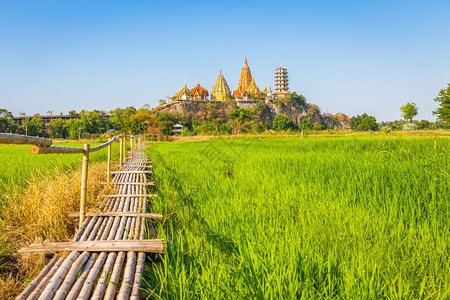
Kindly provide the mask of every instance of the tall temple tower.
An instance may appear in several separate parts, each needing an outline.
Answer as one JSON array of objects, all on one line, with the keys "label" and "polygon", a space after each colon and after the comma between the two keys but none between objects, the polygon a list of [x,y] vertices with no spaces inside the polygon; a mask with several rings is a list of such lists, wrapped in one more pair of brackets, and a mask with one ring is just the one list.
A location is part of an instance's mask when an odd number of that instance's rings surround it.
[{"label": "tall temple tower", "polygon": [[227,83],[227,82],[222,74],[221,69],[218,77],[211,91],[211,100],[218,101],[225,101],[231,98],[231,91]]},{"label": "tall temple tower", "polygon": [[289,94],[288,81],[288,75],[287,68],[280,67],[275,70],[275,93],[274,95],[279,98],[282,98]]},{"label": "tall temple tower", "polygon": [[249,66],[248,66],[246,57],[245,55],[244,64],[242,68],[238,85],[237,89],[232,94],[236,97],[242,97],[248,88],[251,84],[252,80],[252,77]]}]

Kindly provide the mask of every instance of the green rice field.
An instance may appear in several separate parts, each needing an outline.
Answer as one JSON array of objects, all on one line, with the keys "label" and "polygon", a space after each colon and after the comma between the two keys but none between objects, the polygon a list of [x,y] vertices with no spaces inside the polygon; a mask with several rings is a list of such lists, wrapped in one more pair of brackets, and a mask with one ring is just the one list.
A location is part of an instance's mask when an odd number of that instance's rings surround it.
[{"label": "green rice field", "polygon": [[450,139],[435,137],[365,137],[361,136],[296,139],[223,139],[197,142],[153,143],[145,151],[154,161],[154,178],[159,196],[153,203],[152,211],[162,213],[167,217],[157,227],[158,235],[168,241],[167,252],[147,270],[145,286],[152,298],[203,299],[315,299],[320,298],[369,299],[449,299],[450,292]]},{"label": "green rice field", "polygon": [[[82,154],[34,154],[30,153],[30,145],[8,145],[0,144],[0,208],[1,206],[1,195],[10,192],[12,185],[25,186],[30,176],[48,175],[57,172],[70,170],[81,167],[82,158]],[[90,153],[90,160],[93,162],[106,161],[107,157],[107,149]],[[113,143],[113,161],[117,161],[119,156],[119,148],[118,143]],[[66,143],[62,144],[55,144],[55,146],[78,147],[83,147],[83,143]],[[93,142],[90,147],[99,145],[103,142]]]}]

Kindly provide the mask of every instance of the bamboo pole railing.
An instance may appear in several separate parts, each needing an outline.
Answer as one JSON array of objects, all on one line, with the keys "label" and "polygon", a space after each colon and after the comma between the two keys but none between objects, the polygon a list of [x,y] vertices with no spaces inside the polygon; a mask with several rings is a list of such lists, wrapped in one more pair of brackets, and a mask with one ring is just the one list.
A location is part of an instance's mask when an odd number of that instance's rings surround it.
[{"label": "bamboo pole railing", "polygon": [[21,144],[36,145],[49,146],[52,144],[52,140],[43,138],[30,136],[15,134],[4,133],[0,133],[0,144]]}]

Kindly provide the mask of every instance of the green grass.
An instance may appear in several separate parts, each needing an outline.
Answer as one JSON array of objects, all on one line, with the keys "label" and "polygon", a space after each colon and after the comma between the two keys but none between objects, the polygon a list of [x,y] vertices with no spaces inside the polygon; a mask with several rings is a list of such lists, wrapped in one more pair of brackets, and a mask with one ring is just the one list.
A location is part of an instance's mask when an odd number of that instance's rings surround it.
[{"label": "green grass", "polygon": [[[30,145],[6,145],[0,144],[0,208],[2,195],[11,192],[11,186],[26,186],[28,179],[32,176],[43,176],[59,172],[63,172],[80,167],[82,162],[82,154],[30,154]],[[107,150],[104,149],[90,154],[90,159],[92,162],[105,161],[107,157]],[[118,160],[119,144],[114,142],[113,147],[113,161]],[[62,144],[55,144],[56,146],[75,147],[83,147],[83,143],[66,143]],[[91,147],[102,144],[99,142],[91,143]]]},{"label": "green grass", "polygon": [[372,299],[376,298],[411,299],[423,298],[444,299],[450,297],[450,150],[450,139],[435,137],[332,137],[309,139],[265,139],[215,140],[200,142],[156,143],[146,151],[154,162],[154,176],[159,196],[153,204],[152,210],[168,216],[158,227],[158,235],[168,240],[168,249],[159,262],[148,268],[146,286],[154,298],[249,298],[292,299],[329,298]]}]

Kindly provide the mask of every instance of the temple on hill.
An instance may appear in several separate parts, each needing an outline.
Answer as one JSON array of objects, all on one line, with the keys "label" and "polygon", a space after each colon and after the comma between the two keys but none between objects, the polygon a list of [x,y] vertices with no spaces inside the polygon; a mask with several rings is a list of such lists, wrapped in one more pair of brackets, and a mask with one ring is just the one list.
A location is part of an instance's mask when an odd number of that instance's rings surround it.
[{"label": "temple on hill", "polygon": [[172,99],[175,101],[226,101],[234,99],[240,107],[249,107],[255,104],[256,101],[261,100],[268,102],[273,100],[274,97],[278,98],[282,98],[289,94],[288,83],[287,69],[281,67],[276,69],[275,76],[276,93],[272,94],[272,91],[270,85],[264,87],[262,92],[256,84],[254,76],[252,76],[247,60],[245,55],[243,66],[241,70],[239,81],[236,90],[232,93],[223,75],[221,69],[211,92],[211,100],[208,99],[209,95],[208,90],[202,87],[198,81],[197,85],[190,90],[185,83],[182,88],[182,89],[176,92]]},{"label": "temple on hill", "polygon": [[227,83],[227,82],[222,74],[221,70],[220,69],[219,75],[211,91],[211,100],[214,101],[226,101],[230,99],[231,99],[231,91]]},{"label": "temple on hill", "polygon": [[241,72],[237,89],[233,92],[233,96],[237,98],[244,96],[248,89],[251,84],[253,77],[252,77],[250,69],[248,65],[246,57],[245,57],[243,66]]},{"label": "temple on hill", "polygon": [[183,100],[200,101],[207,101],[208,99],[209,94],[208,90],[200,86],[199,81],[198,83],[194,88],[190,89],[189,89],[185,83],[182,88],[182,89],[176,92],[172,99],[175,101]]},{"label": "temple on hill", "polygon": [[208,96],[209,96],[208,90],[200,86],[199,81],[198,83],[194,88],[190,90],[194,101],[206,101]]}]

